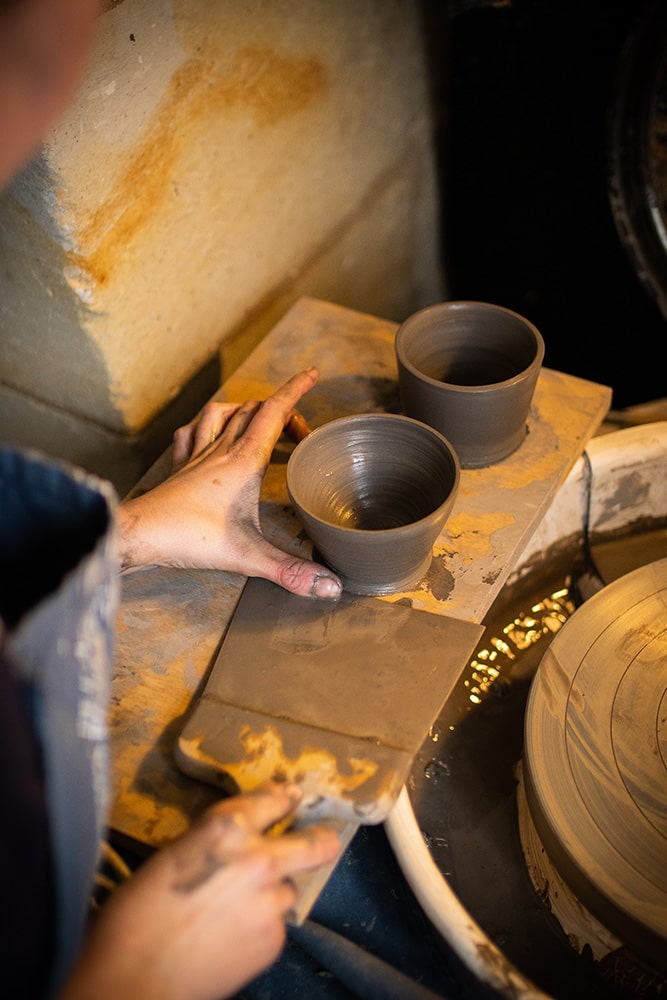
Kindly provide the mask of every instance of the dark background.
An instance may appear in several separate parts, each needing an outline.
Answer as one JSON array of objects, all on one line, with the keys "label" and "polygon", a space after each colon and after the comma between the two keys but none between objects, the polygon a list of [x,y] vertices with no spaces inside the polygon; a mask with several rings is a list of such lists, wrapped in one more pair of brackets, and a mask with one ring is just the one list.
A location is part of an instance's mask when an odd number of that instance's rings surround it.
[{"label": "dark background", "polygon": [[438,137],[443,193],[442,227],[449,298],[482,299],[512,308],[537,324],[546,341],[546,366],[612,386],[614,409],[667,397],[667,384],[661,359],[667,321],[639,278],[617,230],[608,195],[610,123],[613,119],[617,74],[623,48],[647,5],[638,0],[511,0],[505,2],[449,2],[446,71],[438,77],[444,112]]}]

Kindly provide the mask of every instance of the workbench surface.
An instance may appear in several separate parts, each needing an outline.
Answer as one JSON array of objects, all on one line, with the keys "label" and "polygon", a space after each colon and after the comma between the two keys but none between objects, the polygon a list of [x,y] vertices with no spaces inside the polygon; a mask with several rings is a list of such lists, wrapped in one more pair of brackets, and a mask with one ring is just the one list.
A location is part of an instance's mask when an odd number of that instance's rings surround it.
[{"label": "workbench surface", "polygon": [[[174,746],[188,712],[201,692],[246,579],[226,572],[178,570],[154,567],[123,576],[110,713],[112,776],[111,828],[121,836],[153,849],[178,835],[218,794],[213,788],[185,776],[175,767]],[[505,460],[486,469],[463,470],[454,510],[434,547],[431,570],[413,591],[377,599],[410,604],[415,609],[481,623],[563,481],[606,415],[611,401],[610,388],[543,368],[529,414],[526,437],[519,449]],[[321,378],[299,406],[311,428],[342,415],[376,411],[401,412],[393,348],[397,324],[315,299],[298,301],[213,398],[234,401],[266,397],[295,372],[316,364]],[[288,502],[284,470],[294,444],[281,438],[263,484],[260,515],[265,534],[282,549],[310,556],[310,547]],[[142,479],[133,493],[145,491],[168,474],[170,457],[167,452]]]}]

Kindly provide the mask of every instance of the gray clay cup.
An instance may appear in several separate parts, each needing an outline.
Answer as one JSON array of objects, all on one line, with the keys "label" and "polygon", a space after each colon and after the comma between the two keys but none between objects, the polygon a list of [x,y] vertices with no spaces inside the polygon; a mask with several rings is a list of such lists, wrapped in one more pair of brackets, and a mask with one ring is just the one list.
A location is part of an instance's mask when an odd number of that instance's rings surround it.
[{"label": "gray clay cup", "polygon": [[451,511],[458,489],[460,473],[459,461],[449,442],[435,429],[404,415],[375,413],[340,417],[314,430],[299,443],[290,456],[287,467],[287,487],[291,503],[314,547],[314,558],[320,558],[340,576],[345,590],[358,594],[381,595],[408,590],[425,575],[431,564],[433,546]]},{"label": "gray clay cup", "polygon": [[490,303],[470,301],[450,301],[428,307],[408,317],[397,330],[395,348],[402,408],[407,415],[431,425],[445,435],[457,452],[462,468],[478,468],[495,464],[513,453],[525,438],[530,407],[543,361],[545,348],[542,336],[534,325],[516,312]]}]

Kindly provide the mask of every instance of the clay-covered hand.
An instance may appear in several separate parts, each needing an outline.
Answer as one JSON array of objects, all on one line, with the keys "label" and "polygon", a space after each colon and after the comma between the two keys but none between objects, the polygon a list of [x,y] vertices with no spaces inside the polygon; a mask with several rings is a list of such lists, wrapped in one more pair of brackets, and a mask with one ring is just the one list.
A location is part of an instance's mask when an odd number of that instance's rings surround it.
[{"label": "clay-covered hand", "polygon": [[139,997],[146,1000],[206,1000],[231,996],[277,959],[285,940],[285,916],[295,903],[297,894],[289,876],[335,861],[342,849],[336,832],[321,825],[276,835],[269,828],[291,813],[301,798],[297,787],[272,784],[251,794],[223,801],[210,809],[195,827],[147,860],[100,908],[74,970],[58,1000],[116,1000],[120,997]]},{"label": "clay-covered hand", "polygon": [[149,565],[226,570],[267,579],[298,595],[331,598],[339,598],[342,588],[339,578],[325,566],[287,553],[270,543],[262,533],[259,517],[259,499],[262,482],[274,447],[301,397],[315,384],[319,372],[313,368],[295,375],[264,402],[208,403],[195,420],[175,433],[173,452],[174,470],[169,478],[151,490],[120,505],[118,515],[121,563],[124,569]]}]

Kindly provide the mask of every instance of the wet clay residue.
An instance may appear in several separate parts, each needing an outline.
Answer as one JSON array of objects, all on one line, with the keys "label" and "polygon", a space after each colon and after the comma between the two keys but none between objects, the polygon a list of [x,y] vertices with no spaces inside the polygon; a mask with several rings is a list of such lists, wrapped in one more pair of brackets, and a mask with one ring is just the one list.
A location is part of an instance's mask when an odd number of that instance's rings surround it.
[{"label": "wet clay residue", "polygon": [[447,565],[447,561],[445,557],[434,557],[427,578],[427,586],[430,590],[434,598],[440,601],[447,601],[454,588],[455,581],[453,576]]}]

